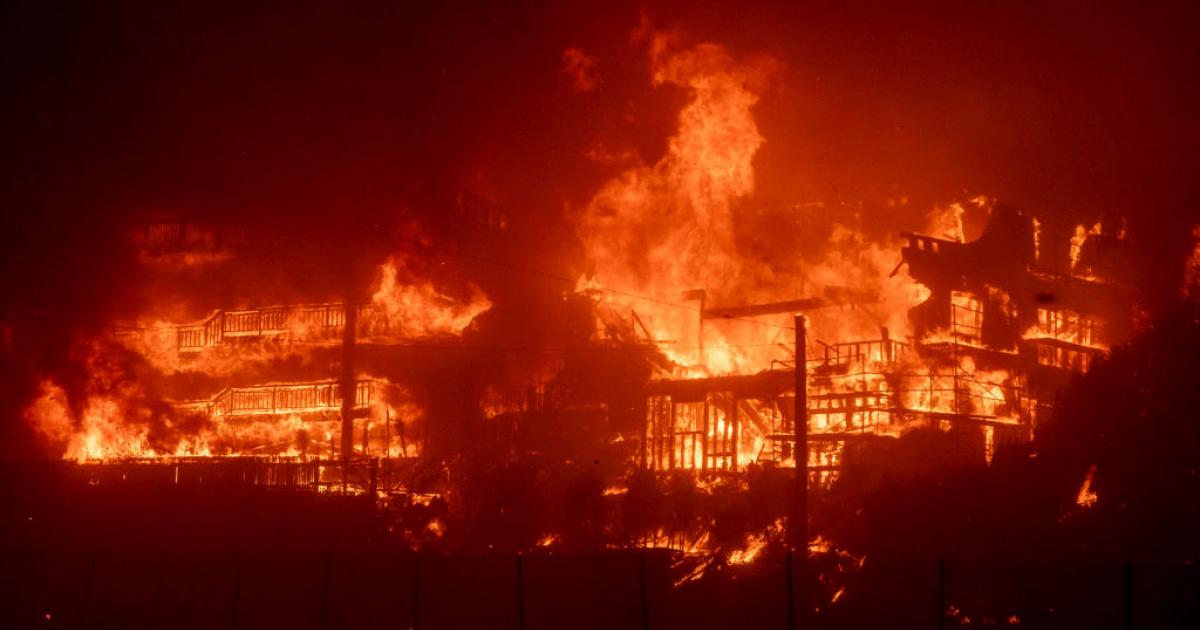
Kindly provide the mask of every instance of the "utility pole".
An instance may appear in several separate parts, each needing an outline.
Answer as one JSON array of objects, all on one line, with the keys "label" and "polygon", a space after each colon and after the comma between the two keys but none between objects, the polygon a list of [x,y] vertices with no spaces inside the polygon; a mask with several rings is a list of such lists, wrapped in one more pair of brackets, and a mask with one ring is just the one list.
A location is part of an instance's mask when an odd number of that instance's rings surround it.
[{"label": "utility pole", "polygon": [[794,382],[795,395],[794,400],[794,446],[793,451],[796,465],[795,470],[795,499],[791,522],[791,541],[793,548],[800,552],[802,559],[806,554],[808,537],[807,526],[807,489],[808,469],[807,426],[806,345],[806,318],[801,315],[795,315],[794,321],[795,329],[796,359]]},{"label": "utility pole", "polygon": [[343,493],[347,488],[347,481],[354,440],[353,414],[356,400],[357,386],[355,375],[354,360],[356,336],[357,307],[348,299],[345,306],[342,359],[342,371],[340,387],[342,399],[341,404],[341,451],[342,485]]},{"label": "utility pole", "polygon": [[797,619],[807,618],[807,583],[806,578],[808,551],[808,495],[807,491],[808,473],[808,458],[807,435],[808,431],[806,349],[806,317],[797,313],[794,317],[795,338],[794,405],[794,444],[793,451],[795,462],[795,495],[789,521],[790,544],[796,558],[796,579],[791,583],[799,587],[796,599]]}]

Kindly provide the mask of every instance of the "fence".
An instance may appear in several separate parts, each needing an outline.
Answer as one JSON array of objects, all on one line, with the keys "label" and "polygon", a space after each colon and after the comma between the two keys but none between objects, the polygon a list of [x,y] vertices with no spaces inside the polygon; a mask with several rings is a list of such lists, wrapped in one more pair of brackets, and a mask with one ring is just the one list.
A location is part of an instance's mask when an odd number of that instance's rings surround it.
[{"label": "fence", "polygon": [[327,552],[277,550],[256,552],[160,553],[103,551],[14,552],[2,556],[7,603],[0,611],[2,627],[227,628],[520,628],[757,628],[888,627],[929,628],[984,626],[1124,628],[1158,626],[1194,627],[1197,568],[1159,565],[1022,566],[938,561],[876,566],[833,606],[825,600],[802,607],[799,574],[789,557],[771,559],[737,575],[672,586],[671,555],[656,551],[617,551],[588,555],[528,554],[451,555],[356,550]]}]

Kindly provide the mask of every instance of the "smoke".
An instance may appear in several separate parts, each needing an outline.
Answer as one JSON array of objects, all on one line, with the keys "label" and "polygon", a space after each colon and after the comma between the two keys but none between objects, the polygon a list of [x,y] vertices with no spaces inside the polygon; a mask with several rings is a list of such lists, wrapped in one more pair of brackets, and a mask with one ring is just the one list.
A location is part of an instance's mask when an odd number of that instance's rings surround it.
[{"label": "smoke", "polygon": [[563,74],[571,79],[574,89],[580,92],[586,92],[596,89],[598,84],[594,75],[596,62],[595,58],[589,56],[579,48],[572,47],[563,52]]}]

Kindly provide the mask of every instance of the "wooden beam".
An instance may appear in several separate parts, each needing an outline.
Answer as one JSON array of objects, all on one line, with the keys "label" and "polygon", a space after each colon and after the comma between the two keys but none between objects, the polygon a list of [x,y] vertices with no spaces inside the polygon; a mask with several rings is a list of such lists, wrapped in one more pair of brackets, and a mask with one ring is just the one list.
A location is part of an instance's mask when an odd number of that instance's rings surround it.
[{"label": "wooden beam", "polygon": [[816,297],[764,304],[701,309],[701,319],[732,319],[752,317],[772,314],[793,313],[841,305],[870,303],[878,301],[878,296],[869,292],[834,286],[825,288],[821,297]]},{"label": "wooden beam", "polygon": [[832,305],[823,298],[807,298],[792,301],[753,305],[738,306],[706,309],[702,311],[702,319],[733,319],[772,314],[788,313],[825,307]]}]

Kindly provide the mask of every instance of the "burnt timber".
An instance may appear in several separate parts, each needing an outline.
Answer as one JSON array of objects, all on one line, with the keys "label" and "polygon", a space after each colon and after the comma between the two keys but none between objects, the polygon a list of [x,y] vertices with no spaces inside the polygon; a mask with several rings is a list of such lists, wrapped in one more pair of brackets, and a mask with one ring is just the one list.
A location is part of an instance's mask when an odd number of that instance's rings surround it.
[{"label": "burnt timber", "polygon": [[[911,426],[946,427],[982,444],[983,456],[990,460],[995,443],[1030,439],[1040,417],[1052,410],[1053,399],[1072,373],[1086,371],[1092,360],[1130,336],[1129,299],[1119,237],[1096,233],[1084,243],[1069,242],[1070,250],[1043,242],[1036,220],[1018,209],[998,205],[980,239],[969,243],[907,233],[898,268],[907,264],[911,276],[930,290],[930,297],[910,312],[916,341],[906,343],[890,339],[885,329],[880,339],[826,345],[824,357],[807,361],[808,463],[810,483],[829,479],[837,473],[845,443],[896,436]],[[795,466],[797,459],[791,448],[796,426],[788,401],[795,399],[794,366],[753,375],[658,381],[648,386],[642,462],[652,470],[692,469],[701,472],[736,472],[752,460],[764,465]],[[870,296],[838,294],[779,303],[702,309],[702,319],[735,318],[820,308],[826,305],[870,302]],[[1002,370],[1010,376],[999,383],[980,378],[977,374]],[[903,355],[918,356],[925,371],[914,375]],[[744,439],[747,423],[766,439],[754,444]]]}]

